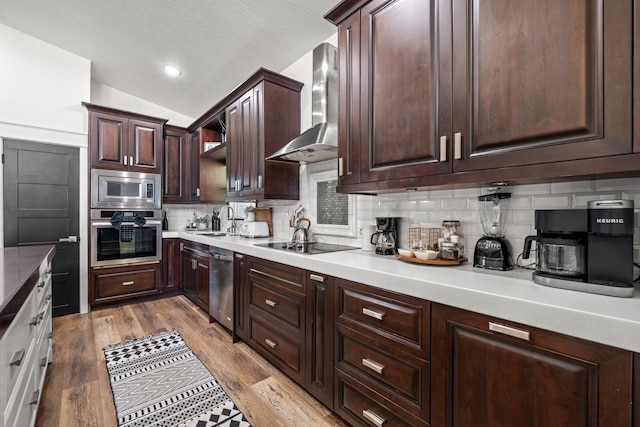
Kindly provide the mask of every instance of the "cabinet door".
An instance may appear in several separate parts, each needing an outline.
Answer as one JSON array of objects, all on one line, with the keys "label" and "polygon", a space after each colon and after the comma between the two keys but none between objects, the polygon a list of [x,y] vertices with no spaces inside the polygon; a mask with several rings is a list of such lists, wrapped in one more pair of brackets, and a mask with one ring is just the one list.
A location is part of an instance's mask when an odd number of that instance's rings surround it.
[{"label": "cabinet door", "polygon": [[186,190],[187,186],[186,182],[186,178],[188,171],[186,167],[189,134],[184,132],[167,130],[164,140],[163,155],[164,155],[163,170],[163,203],[184,203],[188,201]]},{"label": "cabinet door", "polygon": [[327,407],[333,409],[333,388],[334,380],[333,363],[334,341],[334,278],[324,275],[309,273],[307,285],[307,314],[308,318],[306,323],[307,331],[307,377],[305,381],[307,390]]},{"label": "cabinet door", "polygon": [[241,174],[243,149],[242,140],[241,111],[239,107],[240,102],[236,101],[225,110],[225,115],[227,122],[226,145],[227,143],[227,197],[236,197],[240,195],[239,185],[239,181]]},{"label": "cabinet door", "polygon": [[189,202],[194,203],[199,202],[200,196],[200,137],[198,132],[190,133],[189,141],[187,165],[188,174],[187,179],[188,187],[187,191]]},{"label": "cabinet door", "polygon": [[129,119],[129,126],[128,160],[129,170],[134,171],[150,173],[161,173],[162,145],[163,126],[160,124],[134,119]]},{"label": "cabinet door", "polygon": [[181,283],[183,291],[186,295],[192,299],[196,296],[196,285],[197,281],[195,263],[196,262],[193,255],[183,251],[181,257]]},{"label": "cabinet door", "polygon": [[258,153],[258,142],[256,113],[254,105],[253,89],[240,98],[238,107],[240,111],[240,149],[238,163],[238,172],[236,175],[239,180],[239,186],[240,196],[252,195],[254,191],[252,186],[255,174],[256,160]]},{"label": "cabinet door", "polygon": [[432,313],[432,426],[528,426],[532,427],[555,426],[582,426],[620,427],[631,425],[631,390],[632,356],[631,352],[544,331],[445,306],[434,305]]},{"label": "cabinet door", "polygon": [[246,159],[245,166],[248,172],[245,171],[246,178],[250,180],[250,189],[243,194],[247,194],[260,195],[264,193],[265,161],[265,143],[264,139],[265,133],[265,125],[264,121],[265,117],[264,106],[264,82],[255,86],[252,91],[251,112],[251,119],[247,124],[250,137],[248,143],[251,144],[247,147],[245,152],[251,152],[251,157]]},{"label": "cabinet door", "polygon": [[361,9],[361,50],[360,54],[361,80],[361,153],[360,177],[362,182],[415,177],[451,171],[451,164],[446,152],[441,152],[440,135],[446,135],[447,117],[440,115],[440,110],[447,111],[446,106],[439,105],[439,75],[446,84],[446,72],[437,72],[439,65],[438,31],[437,1],[413,0],[373,0]]},{"label": "cabinet door", "polygon": [[208,256],[196,256],[196,278],[197,282],[196,297],[201,307],[207,312],[209,312],[209,285],[210,281],[209,274],[209,260]]},{"label": "cabinet door", "polygon": [[338,149],[338,172],[340,185],[346,185],[360,182],[360,15],[359,10],[339,24],[338,29],[339,78],[341,88],[339,96]]},{"label": "cabinet door", "polygon": [[248,340],[248,308],[249,304],[248,287],[248,273],[247,268],[246,255],[236,253],[234,256],[234,311],[235,322],[234,333],[234,341],[239,338],[243,340]]},{"label": "cabinet door", "polygon": [[454,116],[453,131],[460,143],[453,171],[462,171],[514,166],[614,155],[632,152],[632,104],[632,2],[628,0],[615,1],[545,0],[515,3],[507,0],[492,0],[480,2],[453,0],[453,80]]},{"label": "cabinet door", "polygon": [[128,154],[129,122],[127,118],[119,115],[102,112],[90,112],[90,138],[91,168],[114,169],[127,169],[124,165],[124,156]]},{"label": "cabinet door", "polygon": [[181,278],[181,274],[180,239],[163,239],[162,266],[163,264],[162,283],[162,288],[164,293],[178,291]]}]

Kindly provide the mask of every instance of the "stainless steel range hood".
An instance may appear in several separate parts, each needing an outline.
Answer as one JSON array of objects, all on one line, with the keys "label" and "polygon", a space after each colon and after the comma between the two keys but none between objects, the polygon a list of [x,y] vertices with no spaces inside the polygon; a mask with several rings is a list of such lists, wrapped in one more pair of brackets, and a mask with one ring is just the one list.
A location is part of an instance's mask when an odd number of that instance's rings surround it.
[{"label": "stainless steel range hood", "polygon": [[312,127],[304,132],[266,159],[276,161],[310,163],[331,159],[337,157],[337,121],[338,99],[338,89],[337,48],[328,43],[324,43],[313,49],[313,75],[312,98]]}]

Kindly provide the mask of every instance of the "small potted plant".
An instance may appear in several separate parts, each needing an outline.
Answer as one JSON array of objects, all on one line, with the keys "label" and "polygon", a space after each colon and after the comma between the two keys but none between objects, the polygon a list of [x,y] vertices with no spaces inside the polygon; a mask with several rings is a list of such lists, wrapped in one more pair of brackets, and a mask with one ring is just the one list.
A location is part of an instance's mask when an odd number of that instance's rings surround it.
[{"label": "small potted plant", "polygon": [[204,215],[206,216],[196,218],[196,225],[198,229],[207,229],[208,227],[209,217],[208,215]]}]

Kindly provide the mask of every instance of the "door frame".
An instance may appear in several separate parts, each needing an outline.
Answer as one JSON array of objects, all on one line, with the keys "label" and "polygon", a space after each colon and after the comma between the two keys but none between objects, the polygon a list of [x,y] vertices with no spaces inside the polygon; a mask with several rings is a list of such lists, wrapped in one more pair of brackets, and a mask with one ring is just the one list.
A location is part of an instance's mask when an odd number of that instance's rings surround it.
[{"label": "door frame", "polygon": [[[4,140],[7,139],[64,146],[75,147],[79,149],[79,236],[79,284],[80,314],[89,312],[88,295],[88,278],[89,274],[88,263],[89,256],[88,247],[89,240],[88,229],[88,209],[89,203],[88,196],[89,192],[88,183],[88,137],[86,133],[81,134],[69,132],[51,131],[36,128],[24,129],[20,132],[8,132],[0,126],[0,154],[4,155]],[[4,247],[4,218],[3,209],[0,209],[0,248]],[[4,176],[0,172],[0,206],[4,206]]]}]

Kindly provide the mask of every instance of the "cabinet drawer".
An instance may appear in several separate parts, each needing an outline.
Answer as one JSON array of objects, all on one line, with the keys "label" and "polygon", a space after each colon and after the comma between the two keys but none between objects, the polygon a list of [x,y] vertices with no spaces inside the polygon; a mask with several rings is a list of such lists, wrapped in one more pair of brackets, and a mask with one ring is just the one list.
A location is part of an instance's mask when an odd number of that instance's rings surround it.
[{"label": "cabinet drawer", "polygon": [[0,367],[0,385],[4,390],[0,395],[8,399],[11,394],[22,371],[28,368],[29,359],[33,350],[31,347],[35,344],[37,325],[40,321],[35,312],[35,292],[32,292],[5,333],[0,343],[0,350],[5,354],[2,358],[4,366]]},{"label": "cabinet drawer", "polygon": [[392,293],[352,282],[340,281],[338,289],[339,294],[338,321],[340,323],[365,329],[417,350],[420,356],[428,359],[429,345],[429,328],[430,306],[428,302],[414,298]]},{"label": "cabinet drawer", "polygon": [[249,260],[248,271],[250,276],[255,277],[262,277],[263,279],[272,281],[285,288],[301,293],[305,292],[304,286],[305,280],[305,270],[258,258],[251,257]]},{"label": "cabinet drawer", "polygon": [[303,310],[304,304],[304,298],[300,296],[286,292],[261,283],[254,279],[250,279],[250,292],[249,296],[250,302],[250,307],[256,307],[292,327],[299,333],[302,329]]},{"label": "cabinet drawer", "polygon": [[343,370],[353,372],[357,375],[364,376],[366,382],[379,393],[400,406],[420,417],[428,417],[429,411],[430,368],[429,363],[413,356],[405,355],[401,357],[391,353],[390,349],[385,350],[376,345],[375,341],[360,339],[356,336],[350,335],[346,328],[339,327],[338,334],[338,367]]},{"label": "cabinet drawer", "polygon": [[299,380],[301,379],[302,373],[302,366],[303,344],[297,341],[275,331],[273,327],[268,326],[262,323],[255,318],[250,316],[249,321],[249,329],[250,341],[260,349],[267,357],[270,360],[290,375]]},{"label": "cabinet drawer", "polygon": [[36,369],[40,369],[35,366],[30,366],[19,384],[18,384],[5,409],[4,416],[5,426],[10,427],[20,427],[32,425],[36,415],[40,398],[41,392],[35,380]]},{"label": "cabinet drawer", "polygon": [[427,421],[413,416],[385,400],[366,387],[347,375],[338,370],[336,372],[337,390],[335,406],[335,411],[350,424],[354,425],[388,427],[389,426],[402,426],[411,427],[428,425]]},{"label": "cabinet drawer", "polygon": [[95,273],[95,293],[96,299],[139,293],[150,291],[152,292],[156,290],[157,279],[157,268],[151,269],[142,269],[135,271],[131,271],[104,273]]},{"label": "cabinet drawer", "polygon": [[37,303],[36,304],[39,309],[42,309],[48,302],[51,298],[52,294],[52,275],[50,270],[41,277],[36,286]]}]

